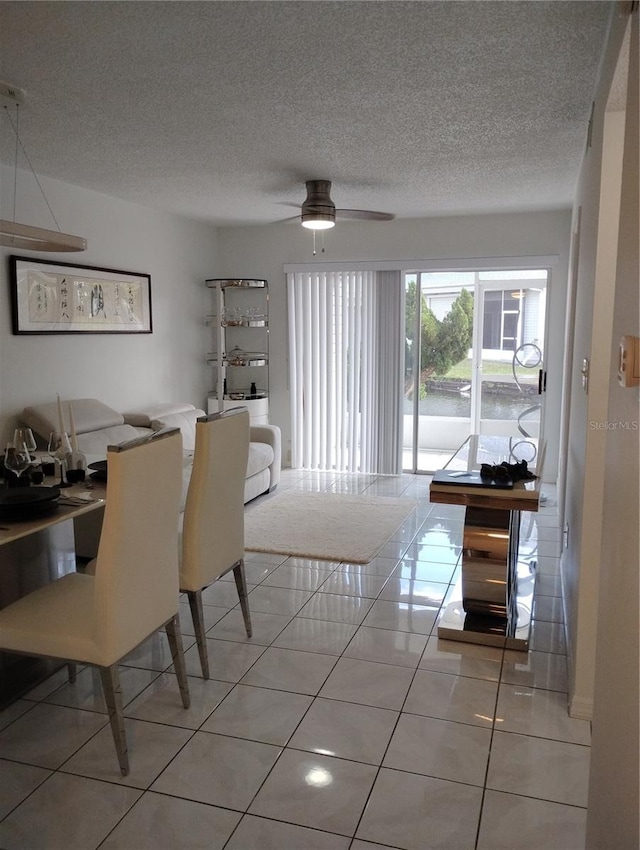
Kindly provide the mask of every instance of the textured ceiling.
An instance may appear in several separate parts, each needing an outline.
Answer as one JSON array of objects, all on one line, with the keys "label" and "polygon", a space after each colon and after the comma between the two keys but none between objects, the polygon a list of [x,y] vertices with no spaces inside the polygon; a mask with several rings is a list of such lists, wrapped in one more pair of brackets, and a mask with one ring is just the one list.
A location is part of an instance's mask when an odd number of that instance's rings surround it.
[{"label": "textured ceiling", "polygon": [[[20,115],[20,136],[37,172],[120,198],[222,224],[274,222],[296,214],[291,204],[303,202],[306,179],[331,179],[336,206],[390,211],[401,217],[558,208],[571,204],[612,3],[598,2],[464,2],[365,2],[290,2],[0,2],[0,78],[26,90],[27,99]],[[0,135],[2,161],[13,164],[13,144],[6,125]]]}]

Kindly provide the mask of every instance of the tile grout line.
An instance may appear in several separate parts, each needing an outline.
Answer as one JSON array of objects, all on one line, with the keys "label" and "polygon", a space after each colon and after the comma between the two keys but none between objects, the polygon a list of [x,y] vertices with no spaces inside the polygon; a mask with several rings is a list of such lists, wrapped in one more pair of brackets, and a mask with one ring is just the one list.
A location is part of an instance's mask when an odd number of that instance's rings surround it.
[{"label": "tile grout line", "polygon": [[[398,723],[402,714],[402,707],[398,712],[398,716],[396,719],[393,730],[389,738],[389,741],[382,756],[380,763],[377,767],[376,773],[370,789],[355,827],[352,835],[346,837],[350,838],[350,846],[355,839],[356,834],[369,801],[381,769],[382,769],[382,761],[383,761]],[[291,740],[309,712],[317,700],[322,698],[319,695],[321,690],[340,660],[345,656],[344,654],[351,643],[355,638],[358,630],[362,627],[362,623],[360,623],[357,630],[342,651],[339,656],[336,656],[336,660],[330,671],[328,672],[309,706],[297,724],[287,741]],[[248,814],[248,810],[251,806],[279,761],[285,751],[287,750],[288,742],[282,747],[281,752],[263,781],[255,793],[250,804],[249,805],[245,814]],[[387,576],[376,596],[373,600],[374,603],[377,600],[391,577],[392,576]],[[410,682],[413,682],[418,668],[417,664]],[[346,562],[340,562],[336,570],[332,571],[332,574],[338,571],[340,566]],[[406,697],[411,686],[410,684],[402,704],[404,705],[406,701]],[[417,529],[412,539],[412,540],[419,534],[419,529]],[[225,843],[225,847],[231,839],[231,835]],[[314,594],[320,592],[318,587],[314,593]],[[397,560],[399,565],[401,558]],[[326,578],[325,581],[327,581],[329,577]],[[307,602],[311,600],[311,596]],[[299,752],[307,752],[303,750]],[[242,821],[242,817],[238,824]],[[426,648],[426,642],[425,644],[425,650]],[[424,652],[424,648],[421,656]]]},{"label": "tile grout line", "polygon": [[484,805],[487,788],[487,782],[489,773],[495,728],[498,709],[498,705],[504,665],[504,655],[505,651],[503,646],[500,664],[500,669],[498,679],[498,685],[496,691],[494,710],[494,714],[491,726],[491,733],[489,741],[489,747],[487,755],[487,760],[478,816],[478,821],[474,845],[474,850],[477,850],[478,843],[480,835]]},{"label": "tile grout line", "polygon": [[[356,836],[372,796],[373,790],[383,768],[384,760],[388,752],[395,733],[402,717],[404,708],[407,702],[408,696],[419,669],[420,662],[424,656],[429,640],[433,633],[433,628],[437,625],[437,615],[427,637],[427,641],[414,670],[408,687],[399,710],[398,714],[388,741],[376,771],[376,774],[359,817],[353,834],[352,843],[356,840]],[[459,555],[452,573],[455,572],[458,562],[461,556]],[[411,542],[420,534],[418,529]],[[439,612],[444,604],[444,598],[439,607]],[[381,594],[384,587],[384,584],[380,592]]]}]

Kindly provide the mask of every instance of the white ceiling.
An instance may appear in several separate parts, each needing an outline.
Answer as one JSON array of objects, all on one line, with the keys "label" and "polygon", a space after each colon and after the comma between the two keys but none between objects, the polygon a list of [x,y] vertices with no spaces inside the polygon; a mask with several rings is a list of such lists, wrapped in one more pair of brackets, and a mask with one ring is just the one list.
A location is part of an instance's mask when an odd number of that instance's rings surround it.
[{"label": "white ceiling", "polygon": [[[496,2],[479,0],[398,2],[356,0],[201,2],[94,2],[0,2],[0,78],[26,90],[27,99],[20,115],[20,136],[36,172],[124,199],[225,225],[274,222],[295,214],[307,179],[331,179],[336,206],[390,211],[401,217],[559,208],[571,204],[612,2]],[[2,161],[13,164],[14,146],[5,120],[0,136]]]}]

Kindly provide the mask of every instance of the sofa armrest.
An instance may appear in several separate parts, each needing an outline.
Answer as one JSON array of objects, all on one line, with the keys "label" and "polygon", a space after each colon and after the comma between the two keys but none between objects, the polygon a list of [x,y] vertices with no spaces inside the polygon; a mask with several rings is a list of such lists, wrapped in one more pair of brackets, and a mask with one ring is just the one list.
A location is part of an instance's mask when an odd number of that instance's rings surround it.
[{"label": "sofa armrest", "polygon": [[156,404],[135,412],[128,412],[123,414],[125,423],[138,427],[148,428],[153,431],[157,431],[167,428],[179,428],[182,435],[184,450],[193,452],[195,447],[195,432],[196,422],[198,418],[206,415],[204,411],[194,407],[191,403],[170,402]]},{"label": "sofa armrest", "polygon": [[183,441],[183,450],[188,451],[195,451],[196,429],[196,423],[199,418],[206,415],[203,410],[193,408],[193,409],[177,413],[165,415],[156,418],[151,421],[151,428],[155,431],[161,430],[167,428],[179,428],[181,432]]},{"label": "sofa armrest", "polygon": [[269,492],[273,491],[276,487],[280,480],[281,462],[281,432],[279,426],[269,425],[252,425],[250,428],[250,441],[266,443],[271,446],[274,454],[274,459],[269,468],[270,477]]}]

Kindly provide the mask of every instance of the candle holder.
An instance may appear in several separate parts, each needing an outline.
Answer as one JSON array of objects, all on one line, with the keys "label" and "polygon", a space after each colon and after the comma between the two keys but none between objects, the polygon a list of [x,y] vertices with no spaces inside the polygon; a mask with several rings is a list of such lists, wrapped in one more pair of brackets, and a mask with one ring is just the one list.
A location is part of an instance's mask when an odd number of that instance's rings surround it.
[{"label": "candle holder", "polygon": [[78,470],[86,470],[87,465],[85,455],[79,451],[77,439],[77,435],[73,410],[71,402],[68,405],[69,410],[70,434],[71,452],[67,459],[67,479],[69,469]]},{"label": "candle holder", "polygon": [[64,466],[67,461],[67,456],[71,454],[71,446],[67,432],[51,432],[49,439],[48,452],[60,465],[60,482],[56,485],[62,488],[72,486],[69,482],[65,480],[64,471]]},{"label": "candle holder", "polygon": [[67,456],[67,473],[69,470],[86,471],[87,465],[86,456],[81,452],[75,449]]}]

